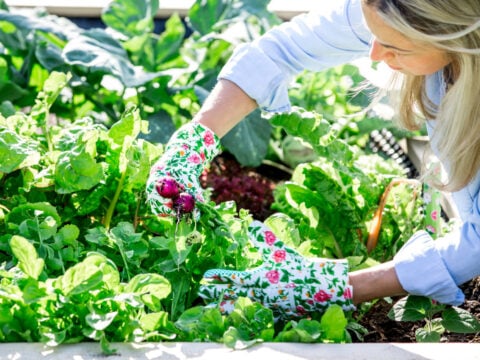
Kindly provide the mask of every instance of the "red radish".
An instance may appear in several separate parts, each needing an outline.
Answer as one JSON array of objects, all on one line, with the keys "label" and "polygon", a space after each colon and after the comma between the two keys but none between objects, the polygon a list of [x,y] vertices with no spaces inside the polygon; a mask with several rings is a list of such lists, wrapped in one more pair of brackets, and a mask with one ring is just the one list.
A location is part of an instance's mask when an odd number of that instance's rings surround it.
[{"label": "red radish", "polygon": [[176,198],[179,196],[181,188],[182,188],[180,184],[173,178],[169,176],[165,176],[157,181],[156,185],[156,189],[160,196],[167,198],[172,198],[170,199]]},{"label": "red radish", "polygon": [[179,215],[183,214],[190,213],[194,210],[195,205],[195,201],[194,197],[190,194],[185,192],[181,192],[178,197],[174,199],[174,204],[173,206],[176,210]]}]

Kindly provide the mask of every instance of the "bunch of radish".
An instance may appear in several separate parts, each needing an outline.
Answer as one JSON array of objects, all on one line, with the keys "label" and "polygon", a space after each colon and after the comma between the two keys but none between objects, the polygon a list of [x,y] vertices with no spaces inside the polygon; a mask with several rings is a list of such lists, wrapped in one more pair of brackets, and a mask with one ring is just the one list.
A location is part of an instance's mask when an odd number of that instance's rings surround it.
[{"label": "bunch of radish", "polygon": [[176,181],[173,177],[169,176],[165,176],[157,181],[156,185],[156,189],[160,196],[165,198],[172,199],[173,203],[173,208],[176,212],[178,216],[191,213],[195,207],[195,200],[194,196],[184,191],[184,186]]}]

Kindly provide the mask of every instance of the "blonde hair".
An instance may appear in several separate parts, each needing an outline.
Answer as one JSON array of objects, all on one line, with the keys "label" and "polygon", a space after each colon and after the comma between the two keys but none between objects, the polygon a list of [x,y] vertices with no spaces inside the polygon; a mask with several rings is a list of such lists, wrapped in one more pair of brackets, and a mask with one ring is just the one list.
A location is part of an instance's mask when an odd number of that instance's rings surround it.
[{"label": "blonde hair", "polygon": [[413,130],[422,127],[424,118],[436,121],[432,141],[437,147],[440,160],[448,165],[449,180],[445,183],[436,185],[446,190],[455,191],[466,186],[480,170],[480,0],[363,0],[366,5],[374,7],[384,22],[413,41],[446,51],[451,61],[444,70],[444,77],[446,81],[446,93],[439,105],[435,106],[426,95],[426,77],[401,74],[395,74],[395,83],[400,85],[400,95],[396,107],[398,111],[398,120],[403,127]]}]

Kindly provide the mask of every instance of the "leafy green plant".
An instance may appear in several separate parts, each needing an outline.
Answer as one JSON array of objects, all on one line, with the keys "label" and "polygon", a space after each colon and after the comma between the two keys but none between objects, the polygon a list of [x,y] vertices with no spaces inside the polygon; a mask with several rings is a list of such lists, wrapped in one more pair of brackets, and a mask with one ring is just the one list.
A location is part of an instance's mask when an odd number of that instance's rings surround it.
[{"label": "leafy green plant", "polygon": [[[3,1],[0,11],[0,40],[5,50],[0,56],[0,111],[7,116],[22,108],[32,105],[51,72],[71,73],[71,79],[51,108],[51,113],[63,120],[75,121],[85,116],[94,117],[94,122],[111,126],[118,121],[130,103],[136,104],[142,118],[150,122],[150,131],[141,137],[156,143],[165,143],[176,128],[190,120],[211,89],[220,70],[238,43],[253,39],[281,20],[267,10],[268,1],[235,0],[231,1],[211,0],[206,4],[198,0],[192,5],[185,22],[175,13],[165,21],[165,28],[160,34],[156,34],[154,19],[160,5],[158,1],[113,0],[104,8],[101,19],[106,28],[82,29],[66,18],[53,16],[42,10],[27,12],[11,11]],[[223,139],[224,146],[243,164],[259,165],[266,154],[271,129],[257,111]],[[257,135],[253,129],[261,124],[265,129],[262,136]],[[241,147],[236,140],[239,136],[246,141]]]},{"label": "leafy green plant", "polygon": [[[249,245],[247,228],[252,216],[232,202],[197,204],[201,215],[198,221],[187,215],[179,219],[157,217],[150,212],[145,201],[145,184],[151,167],[163,150],[138,136],[147,130],[136,106],[128,106],[121,118],[109,128],[85,118],[73,122],[53,120],[49,116],[51,107],[68,83],[69,75],[52,71],[31,111],[0,118],[1,171],[0,176],[0,263],[0,308],[5,310],[0,317],[0,341],[42,341],[50,346],[92,340],[100,342],[106,353],[113,351],[111,341],[179,340],[194,341],[219,341],[233,347],[247,347],[261,341],[273,341],[277,335],[270,310],[246,299],[239,302],[234,313],[227,316],[202,305],[198,295],[199,283],[205,271],[212,268],[248,269],[258,263],[257,252]],[[325,335],[321,341],[338,341]]]},{"label": "leafy green plant", "polygon": [[[395,186],[381,213],[383,219],[381,231],[377,231],[380,224],[374,222],[374,216],[379,206],[381,196],[393,180],[403,177],[403,169],[393,162],[374,155],[367,154],[358,147],[349,145],[337,135],[337,129],[317,113],[295,108],[291,113],[275,115],[271,118],[272,124],[282,127],[289,135],[297,137],[310,146],[316,157],[308,162],[300,163],[294,170],[291,180],[276,188],[274,208],[291,217],[310,246],[310,252],[316,256],[344,258],[349,256],[364,257],[368,255],[379,261],[389,260],[401,245],[418,229],[424,226],[421,208],[422,200],[417,196],[412,196],[412,189],[417,185],[408,183]],[[367,249],[367,240],[372,232],[378,237],[375,249]]]},{"label": "leafy green plant", "polygon": [[390,311],[388,315],[391,319],[398,321],[406,321],[415,322],[420,321],[424,322],[424,326],[418,328],[415,332],[415,337],[418,342],[439,342],[443,333],[447,331],[454,333],[476,333],[480,332],[480,321],[468,311],[455,306],[447,306],[436,302],[426,297],[409,295],[396,302]]}]

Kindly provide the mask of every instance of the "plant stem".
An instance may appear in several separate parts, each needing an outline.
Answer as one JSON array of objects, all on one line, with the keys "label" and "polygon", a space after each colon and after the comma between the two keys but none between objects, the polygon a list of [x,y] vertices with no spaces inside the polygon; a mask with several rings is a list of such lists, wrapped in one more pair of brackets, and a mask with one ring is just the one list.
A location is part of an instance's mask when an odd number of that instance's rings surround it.
[{"label": "plant stem", "polygon": [[126,172],[125,170],[122,174],[113,198],[110,203],[109,207],[107,210],[104,221],[104,225],[107,230],[110,228],[111,222],[115,208],[117,203],[125,181],[126,177]]},{"label": "plant stem", "polygon": [[[400,184],[409,184],[418,186],[422,184],[418,180],[406,179],[393,179],[388,185],[385,190],[381,197],[379,205],[375,213],[370,229],[366,245],[368,253],[369,253],[374,249],[377,244],[378,238],[380,232],[382,219],[383,210],[385,206],[390,192],[393,186]],[[414,195],[416,198],[416,191]]]}]

